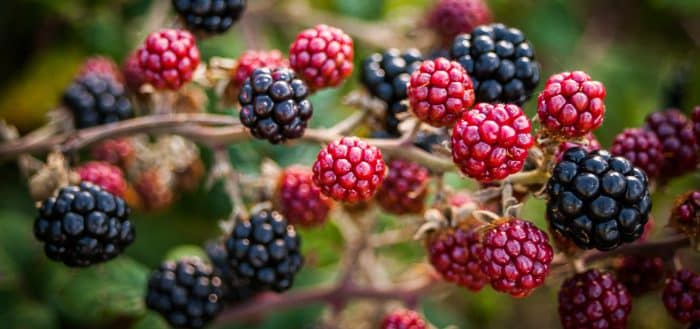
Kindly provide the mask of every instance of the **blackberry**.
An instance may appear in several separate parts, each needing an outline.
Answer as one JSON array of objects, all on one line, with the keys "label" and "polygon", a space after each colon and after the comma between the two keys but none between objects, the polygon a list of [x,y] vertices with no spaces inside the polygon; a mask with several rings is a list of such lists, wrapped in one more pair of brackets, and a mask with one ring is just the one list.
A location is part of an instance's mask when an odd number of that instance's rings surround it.
[{"label": "blackberry", "polygon": [[587,152],[578,146],[565,151],[562,159],[555,167],[547,187],[549,199],[547,203],[547,218],[553,229],[574,242],[581,248],[595,248],[601,250],[611,250],[626,242],[631,242],[641,237],[648,219],[652,204],[648,187],[648,179],[642,170],[632,165],[629,160],[622,157],[613,157],[606,151],[602,150]]},{"label": "blackberry", "polygon": [[585,272],[577,274],[563,282],[558,296],[559,304],[558,310],[562,328],[567,329],[595,328],[606,329],[626,329],[632,306],[632,300],[625,286],[614,279],[610,273],[602,273],[592,269]]},{"label": "blackberry", "polygon": [[445,143],[449,141],[449,136],[447,136],[446,132],[440,130],[438,131],[420,131],[417,133],[413,144],[418,147],[429,153],[433,153],[434,149]]},{"label": "blackberry", "polygon": [[96,74],[88,74],[75,80],[65,91],[63,95],[63,104],[72,112],[75,124],[77,128],[86,128],[104,124],[116,122],[127,119],[133,116],[132,106],[125,94],[125,91],[122,85],[111,77],[106,75]]},{"label": "blackberry", "polygon": [[678,271],[671,277],[667,279],[662,295],[662,299],[667,311],[673,318],[682,323],[695,322],[700,322],[700,275],[687,269],[683,269]]},{"label": "blackberry", "polygon": [[212,270],[213,274],[221,278],[222,283],[221,287],[222,291],[222,297],[224,301],[232,303],[238,303],[252,298],[257,292],[250,286],[249,280],[243,280],[237,277],[228,264],[228,253],[223,243],[216,241],[210,241],[205,246],[205,251],[212,265]]},{"label": "blackberry", "polygon": [[289,225],[284,217],[276,211],[268,210],[261,210],[251,216],[249,221],[239,218],[230,235],[225,242],[225,246],[228,253],[228,260],[236,275],[243,280],[249,280],[252,288],[258,290],[270,289],[277,292],[282,292],[292,287],[294,277],[303,264],[303,257],[301,253],[301,241],[293,226]]},{"label": "blackberry", "polygon": [[279,68],[272,71],[266,68],[255,69],[241,88],[239,99],[241,106],[240,119],[243,124],[250,129],[252,136],[261,139],[265,139],[274,144],[280,143],[287,140],[301,137],[313,112],[312,104],[307,98],[309,90],[306,84],[295,76],[294,72],[286,68]]},{"label": "blackberry", "polygon": [[172,0],[173,7],[178,14],[182,17],[189,28],[195,30],[199,30],[211,33],[221,33],[226,31],[237,22],[245,9],[247,0]]},{"label": "blackberry", "polygon": [[59,261],[71,267],[83,267],[113,259],[134,241],[135,233],[134,228],[129,219],[130,209],[122,199],[91,183],[83,182],[76,186],[69,186],[61,188],[57,196],[49,198],[43,201],[39,209],[39,214],[34,223],[34,233],[37,239],[44,243],[45,254],[52,260]]},{"label": "blackberry", "polygon": [[450,50],[450,57],[459,62],[467,71],[472,80],[475,90],[477,103],[484,102],[490,103],[501,102],[521,105],[530,98],[539,81],[539,64],[534,59],[534,51],[531,44],[520,30],[508,27],[499,23],[477,26],[470,34],[462,34],[455,37]]},{"label": "blackberry", "polygon": [[398,129],[399,121],[397,114],[408,111],[407,106],[400,103],[407,99],[407,86],[410,79],[410,75],[420,64],[423,59],[422,54],[417,49],[410,49],[403,52],[396,49],[389,49],[382,53],[374,53],[363,60],[361,74],[361,82],[373,96],[379,98],[387,104],[387,116],[384,124],[387,131],[395,135],[401,134]]},{"label": "blackberry", "polygon": [[685,174],[694,170],[700,161],[698,154],[699,149],[694,135],[691,121],[680,111],[676,109],[668,109],[668,110],[651,113],[646,119],[644,128],[655,133],[660,141],[665,159],[664,165],[660,173],[660,178],[665,179],[671,178]]},{"label": "blackberry", "polygon": [[222,307],[222,283],[220,278],[212,273],[212,269],[196,257],[187,257],[176,261],[168,261],[161,264],[159,268],[152,273],[147,284],[147,293],[145,299],[147,307],[161,314],[173,328],[202,328],[219,313]]}]

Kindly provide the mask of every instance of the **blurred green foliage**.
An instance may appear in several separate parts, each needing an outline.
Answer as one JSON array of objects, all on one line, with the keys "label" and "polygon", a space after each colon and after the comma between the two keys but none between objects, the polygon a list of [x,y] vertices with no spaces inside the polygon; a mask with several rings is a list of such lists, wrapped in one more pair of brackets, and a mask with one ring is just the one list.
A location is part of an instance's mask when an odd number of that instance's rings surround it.
[{"label": "blurred green foliage", "polygon": [[[5,163],[0,171],[0,328],[167,328],[158,315],[146,311],[141,300],[148,271],[164,259],[184,254],[201,254],[200,244],[219,235],[218,219],[226,217],[231,207],[219,184],[211,191],[202,190],[183,196],[171,210],[159,213],[136,214],[137,240],[123,257],[104,265],[81,271],[47,261],[32,235],[33,205],[15,165]],[[688,63],[690,88],[682,110],[700,102],[700,78],[698,48],[700,41],[700,0],[490,0],[496,20],[523,29],[534,45],[543,68],[542,79],[560,70],[583,69],[607,85],[607,114],[604,126],[596,132],[605,147],[622,128],[641,125],[645,115],[664,106],[663,89],[676,69]],[[0,44],[4,45],[0,58],[0,116],[26,132],[42,124],[46,112],[56,105],[63,88],[72,78],[82,59],[95,53],[110,56],[120,62],[154,26],[154,7],[168,7],[167,0],[21,0],[0,2]],[[453,324],[461,328],[557,328],[556,293],[559,282],[554,281],[525,300],[515,300],[488,290],[475,295],[456,288],[451,295],[427,296],[421,308],[438,328]],[[322,229],[301,231],[309,265],[301,272],[296,288],[331,282],[336,274],[337,260],[343,249],[342,237],[331,223]],[[316,8],[368,20],[403,20],[414,14],[418,19],[431,2],[426,0],[309,0]],[[263,142],[250,142],[230,148],[233,165],[245,172],[256,172],[261,159],[269,157],[284,165],[296,163],[310,164],[318,149],[317,145],[271,146]],[[341,96],[359,85],[354,78],[339,89],[321,92],[312,97],[316,111],[312,126],[329,126],[353,111],[339,104]],[[252,323],[226,326],[230,328],[303,328],[320,316],[322,307],[315,305],[269,315]],[[675,328],[659,303],[658,293],[635,301],[631,328]],[[199,42],[203,56],[237,56],[247,45],[239,25],[226,34]],[[380,254],[395,259],[390,273],[398,274],[423,258],[422,246],[412,243],[382,249]],[[654,199],[657,222],[664,223],[673,197],[686,189],[700,186],[698,176],[675,181]],[[263,25],[257,42],[265,47],[285,49],[297,31],[303,26]],[[540,201],[527,202],[524,216],[542,225],[544,204]],[[474,187],[473,183],[451,173],[447,179],[453,186]],[[403,225],[392,217],[382,217],[381,230]],[[356,41],[357,62],[373,50]],[[534,101],[524,106],[530,115],[534,115]],[[211,101],[210,111],[232,111],[215,107],[216,101]]]}]

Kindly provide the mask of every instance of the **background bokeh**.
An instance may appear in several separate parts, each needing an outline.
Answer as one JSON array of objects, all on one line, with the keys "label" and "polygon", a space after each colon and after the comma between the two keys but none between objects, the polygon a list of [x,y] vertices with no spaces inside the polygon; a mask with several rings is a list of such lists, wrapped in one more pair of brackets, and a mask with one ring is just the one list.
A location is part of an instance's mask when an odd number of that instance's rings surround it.
[{"label": "background bokeh", "polygon": [[[158,316],[146,311],[141,300],[149,270],[173,255],[197,252],[197,245],[220,234],[217,221],[227,215],[231,208],[221,186],[216,186],[212,191],[200,190],[182,197],[170,211],[134,215],[138,239],[120,259],[86,270],[73,270],[47,260],[31,232],[34,210],[27,188],[14,163],[0,164],[0,328],[166,328]],[[489,0],[496,20],[522,29],[533,44],[542,67],[542,78],[563,70],[582,69],[607,86],[607,112],[604,125],[596,133],[603,146],[608,146],[614,135],[626,127],[639,126],[647,113],[665,107],[669,88],[679,88],[672,82],[685,75],[687,91],[681,107],[686,112],[700,101],[700,27],[700,0]],[[70,82],[84,57],[99,53],[120,61],[160,22],[172,23],[173,15],[166,0],[17,0],[0,2],[0,117],[26,132],[43,124],[46,112],[55,107],[64,87]],[[426,297],[420,306],[429,320],[439,328],[452,324],[460,328],[558,328],[556,293],[560,280],[555,278],[529,298],[518,300],[486,290],[476,295],[457,288]],[[246,38],[240,23],[226,34],[198,42],[204,58],[215,56],[235,57],[248,47],[280,48],[284,52],[297,31],[305,27],[279,16],[271,22],[256,20],[253,38]],[[371,22],[419,21],[431,0],[311,0],[307,1],[281,1],[279,6],[302,5]],[[302,232],[309,265],[301,272],[296,288],[332,281],[343,244],[337,229],[330,223],[323,228]],[[310,164],[319,146],[271,146],[266,143],[250,142],[230,148],[234,167],[246,172],[256,172],[261,159],[269,156],[285,166],[294,163]],[[315,110],[312,126],[328,126],[354,111],[340,105],[340,98],[359,85],[356,76],[339,88],[313,95]],[[305,328],[322,314],[322,306],[312,305],[259,318],[255,321],[223,327],[230,328]],[[634,301],[631,328],[677,328],[663,310],[658,292]],[[417,242],[381,250],[382,258],[391,259],[389,270],[397,274],[424,258],[423,250]],[[698,176],[676,180],[655,196],[654,216],[664,223],[673,197],[688,188],[700,186]],[[530,201],[525,208],[526,217],[542,225],[544,209],[542,201]],[[357,61],[375,49],[358,41],[356,45]],[[400,227],[402,221],[383,216],[381,229]],[[449,182],[456,186],[472,186],[471,182],[449,174]],[[208,111],[234,112],[210,100]],[[534,101],[524,105],[529,115],[534,115]],[[306,22],[333,24],[307,17]],[[211,157],[203,151],[207,164]]]}]

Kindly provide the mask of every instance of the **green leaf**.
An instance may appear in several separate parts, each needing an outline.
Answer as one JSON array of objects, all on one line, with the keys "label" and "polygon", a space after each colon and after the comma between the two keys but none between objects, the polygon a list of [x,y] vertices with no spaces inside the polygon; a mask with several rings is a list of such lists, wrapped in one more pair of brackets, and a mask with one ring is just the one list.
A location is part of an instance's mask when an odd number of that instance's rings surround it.
[{"label": "green leaf", "polygon": [[158,314],[154,312],[148,312],[147,315],[137,322],[130,329],[166,329],[170,328],[166,321]]},{"label": "green leaf", "polygon": [[146,310],[143,300],[147,279],[148,271],[145,267],[125,257],[122,257],[92,268],[76,270],[75,275],[58,291],[53,295],[55,306],[70,323],[79,324],[95,324],[104,323],[119,318],[136,318],[144,315]]}]

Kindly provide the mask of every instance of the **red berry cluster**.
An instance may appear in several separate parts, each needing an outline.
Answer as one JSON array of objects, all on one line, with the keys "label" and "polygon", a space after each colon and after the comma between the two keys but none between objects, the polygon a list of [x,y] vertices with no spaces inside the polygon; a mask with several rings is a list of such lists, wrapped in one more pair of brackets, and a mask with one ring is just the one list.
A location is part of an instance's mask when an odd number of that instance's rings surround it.
[{"label": "red berry cluster", "polygon": [[393,312],[386,315],[381,324],[381,329],[427,329],[428,325],[421,315],[416,312],[411,310],[402,309]]},{"label": "red berry cluster", "polygon": [[475,99],[473,86],[470,77],[459,63],[443,58],[438,58],[434,60],[426,60],[412,73],[407,91],[413,113],[422,121],[436,127],[452,126],[459,118],[460,113],[473,105]]},{"label": "red berry cluster", "polygon": [[486,274],[493,288],[498,291],[508,293],[515,297],[524,297],[528,295],[536,288],[542,285],[550,270],[550,264],[553,258],[553,250],[550,244],[547,234],[538,228],[531,222],[519,219],[508,219],[486,232],[483,237],[483,252],[481,256],[482,271]]},{"label": "red berry cluster", "polygon": [[120,168],[105,162],[91,161],[77,168],[76,171],[80,177],[81,181],[85,181],[93,183],[103,188],[116,196],[123,197],[127,188],[127,184],[122,171]]},{"label": "red berry cluster", "polygon": [[453,160],[463,173],[481,182],[488,182],[502,179],[521,170],[524,166],[528,151],[534,144],[534,140],[531,134],[531,124],[527,117],[518,106],[510,104],[495,104],[479,103],[473,109],[463,112],[462,117],[453,128],[451,140]]},{"label": "red berry cluster", "polygon": [[649,115],[646,119],[645,128],[655,133],[661,143],[665,160],[661,178],[670,178],[682,175],[695,169],[699,161],[698,154],[699,149],[693,132],[693,128],[689,119],[681,112],[675,109],[655,112]]},{"label": "red berry cluster", "polygon": [[605,111],[604,99],[606,95],[606,90],[602,83],[592,80],[590,76],[580,70],[552,75],[548,80],[543,91],[538,98],[538,117],[544,128],[553,134],[565,137],[580,137],[596,129],[602,124]]},{"label": "red berry cluster", "polygon": [[445,44],[449,44],[456,35],[464,33],[470,33],[477,26],[486,24],[491,22],[492,16],[488,5],[482,0],[440,0],[428,15],[427,20],[427,25],[437,32],[443,40]]},{"label": "red berry cluster", "polygon": [[133,92],[139,92],[140,87],[145,83],[145,79],[144,72],[141,66],[139,58],[139,52],[135,51],[130,54],[124,61],[122,65],[122,72],[128,89]]},{"label": "red berry cluster", "polygon": [[290,45],[289,56],[290,66],[308,83],[311,89],[316,90],[324,88],[337,86],[352,74],[353,68],[354,49],[352,39],[340,29],[322,24],[303,31],[297,35],[296,40]]},{"label": "red berry cluster", "polygon": [[700,321],[700,275],[687,270],[682,270],[677,272],[674,276],[667,280],[663,293],[663,301],[666,308],[673,317],[680,322],[684,323]]},{"label": "red berry cluster", "polygon": [[320,151],[313,166],[313,182],[321,188],[322,193],[338,201],[350,202],[350,203],[369,200],[375,193],[384,179],[386,168],[381,151],[376,147],[354,137],[344,137],[339,140],[331,143]]},{"label": "red berry cluster", "polygon": [[481,243],[481,239],[476,231],[460,228],[455,228],[442,231],[435,234],[430,238],[427,244],[428,256],[431,263],[434,267],[443,277],[447,281],[455,283],[468,289],[475,292],[481,290],[488,281],[487,277],[481,269],[481,255],[483,252],[483,247]]},{"label": "red berry cluster", "polygon": [[144,45],[138,50],[139,63],[142,70],[145,81],[151,84],[158,89],[178,89],[184,84],[192,80],[194,71],[196,70],[200,62],[200,53],[195,43],[195,39],[190,32],[183,30],[164,29],[149,34],[145,41]]},{"label": "red berry cluster", "polygon": [[322,194],[319,188],[313,184],[313,174],[311,170],[300,166],[286,168],[280,176],[277,189],[279,209],[289,222],[290,224],[306,226],[307,227],[316,226],[324,223],[332,206],[332,201]]},{"label": "red berry cluster", "polygon": [[638,296],[644,294],[660,287],[663,283],[666,274],[665,267],[665,263],[663,257],[627,256],[622,259],[620,263],[616,268],[616,275],[618,279],[629,291],[634,296]]},{"label": "red berry cluster", "polygon": [[96,145],[92,148],[92,159],[105,162],[114,165],[121,167],[125,167],[128,161],[135,156],[135,150],[133,145],[129,139],[123,138],[116,138],[114,139],[108,139]]},{"label": "red berry cluster", "polygon": [[610,149],[611,154],[615,156],[621,156],[627,159],[635,166],[645,171],[648,177],[653,179],[659,175],[664,162],[664,156],[661,144],[654,133],[640,128],[630,128],[625,130],[616,136]]},{"label": "red berry cluster", "polygon": [[115,80],[119,82],[123,82],[123,77],[119,68],[115,62],[111,59],[106,57],[100,56],[95,56],[86,59],[83,63],[78,74],[79,77],[83,77],[92,74],[105,75],[111,77]]},{"label": "red berry cluster", "polygon": [[628,319],[632,305],[632,301],[625,286],[618,282],[608,273],[602,273],[592,269],[569,278],[563,283],[559,295],[559,313],[562,326],[565,329],[597,328],[610,329],[626,329]]},{"label": "red berry cluster", "polygon": [[236,68],[232,75],[231,82],[235,88],[240,88],[243,84],[250,76],[255,69],[264,67],[273,70],[277,68],[289,67],[289,63],[279,50],[262,51],[252,50],[247,50],[240,55],[238,59]]},{"label": "red berry cluster", "polygon": [[428,191],[427,185],[429,178],[429,170],[415,163],[400,159],[394,159],[388,163],[388,173],[377,193],[376,198],[381,207],[388,212],[399,215],[408,213],[417,214],[422,212]]}]

